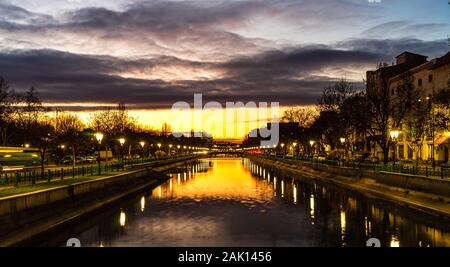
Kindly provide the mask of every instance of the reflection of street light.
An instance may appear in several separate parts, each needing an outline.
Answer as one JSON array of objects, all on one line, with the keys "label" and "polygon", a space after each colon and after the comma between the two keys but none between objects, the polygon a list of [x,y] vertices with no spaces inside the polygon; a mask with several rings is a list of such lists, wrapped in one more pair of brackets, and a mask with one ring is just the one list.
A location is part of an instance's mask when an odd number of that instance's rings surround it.
[{"label": "reflection of street light", "polygon": [[399,131],[395,130],[392,130],[390,133],[391,138],[394,144],[394,147],[393,150],[394,148],[393,161],[395,165],[396,157],[396,143],[399,135]]},{"label": "reflection of street light", "polygon": [[104,135],[101,133],[97,133],[96,132],[95,137],[98,143],[98,175],[101,175],[101,165],[100,148],[101,142],[103,139]]}]

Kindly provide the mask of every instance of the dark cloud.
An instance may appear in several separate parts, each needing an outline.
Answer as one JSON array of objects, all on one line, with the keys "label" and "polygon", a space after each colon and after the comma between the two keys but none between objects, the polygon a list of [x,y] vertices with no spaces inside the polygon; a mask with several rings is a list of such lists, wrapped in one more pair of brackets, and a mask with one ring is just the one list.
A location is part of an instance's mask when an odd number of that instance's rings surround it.
[{"label": "dark cloud", "polygon": [[441,56],[448,52],[448,45],[446,40],[425,41],[417,39],[408,39],[404,38],[402,39],[357,39],[349,40],[337,43],[336,46],[345,49],[364,51],[383,55],[380,59],[384,61],[389,61],[393,59],[393,57],[405,51],[408,51],[425,55],[431,58],[433,58]]},{"label": "dark cloud", "polygon": [[37,24],[53,22],[53,18],[48,15],[31,12],[23,8],[2,2],[0,0],[0,22],[4,23],[3,27],[6,25],[10,25],[14,23],[33,24]]},{"label": "dark cloud", "polygon": [[[448,50],[446,40],[424,41],[412,38],[406,39],[353,39],[331,44],[296,45],[293,41],[280,43],[267,39],[246,37],[237,33],[241,28],[268,21],[272,23],[264,30],[270,35],[271,31],[292,27],[303,33],[327,32],[348,29],[348,24],[361,19],[365,22],[377,16],[379,8],[364,1],[338,0],[333,1],[319,0],[219,1],[148,1],[131,4],[122,9],[112,10],[100,7],[91,7],[70,11],[55,17],[34,13],[22,8],[4,4],[0,1],[0,75],[8,79],[15,88],[22,89],[34,85],[41,91],[44,100],[52,102],[94,102],[109,103],[126,102],[137,107],[159,108],[169,107],[176,101],[192,101],[193,93],[205,93],[205,100],[228,101],[278,101],[284,105],[307,104],[315,103],[324,87],[337,79],[351,75],[354,80],[361,82],[364,71],[382,61],[390,62],[398,54],[406,50],[434,57],[442,55]],[[436,30],[446,24],[414,24],[404,21],[393,21],[372,28],[364,32],[363,36],[371,36],[390,28],[403,34],[416,28],[423,32]]]},{"label": "dark cloud", "polygon": [[[353,66],[375,64],[381,55],[368,52],[336,50],[322,46],[310,47],[294,48],[269,52],[252,57],[247,57],[227,62],[201,62],[184,60],[172,57],[156,57],[152,59],[130,60],[101,56],[79,55],[47,50],[4,53],[0,54],[0,75],[5,76],[15,87],[24,88],[34,85],[39,88],[45,101],[62,102],[96,102],[115,103],[123,101],[143,107],[169,107],[176,101],[191,101],[194,93],[205,93],[205,99],[220,101],[278,101],[285,105],[316,103],[322,88],[332,82],[335,78],[316,74],[325,68],[354,65]],[[218,78],[195,80],[180,79],[174,80],[125,78],[118,74],[142,72],[150,75],[160,67],[173,67],[177,69],[206,69],[223,73]]]},{"label": "dark cloud", "polygon": [[362,35],[371,38],[384,38],[385,36],[389,36],[392,38],[399,36],[408,37],[412,37],[416,38],[419,36],[423,38],[427,36],[433,35],[445,31],[450,25],[445,23],[429,23],[415,24],[408,21],[390,21],[376,26],[369,29],[363,32]]}]

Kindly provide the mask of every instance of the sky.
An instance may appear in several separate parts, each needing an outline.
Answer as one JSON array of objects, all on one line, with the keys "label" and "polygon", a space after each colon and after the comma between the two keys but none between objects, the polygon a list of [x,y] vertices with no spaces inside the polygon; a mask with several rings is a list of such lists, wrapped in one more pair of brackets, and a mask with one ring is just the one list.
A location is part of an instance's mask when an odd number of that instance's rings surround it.
[{"label": "sky", "polygon": [[[142,1],[138,0],[0,0],[0,73],[17,91],[35,85],[45,103],[69,109],[83,110],[125,102],[129,108],[137,110],[145,123],[164,120],[159,111],[168,109],[177,101],[192,102],[194,93],[202,93],[204,101],[214,100],[223,103],[227,101],[277,101],[282,106],[316,104],[323,88],[338,79],[344,78],[355,82],[362,88],[366,70],[373,69],[380,62],[392,63],[396,55],[406,50],[427,55],[431,59],[443,55],[449,50],[447,40],[450,30],[450,7],[447,0],[232,0],[225,1],[207,0]],[[150,114],[158,114],[156,119]]]}]

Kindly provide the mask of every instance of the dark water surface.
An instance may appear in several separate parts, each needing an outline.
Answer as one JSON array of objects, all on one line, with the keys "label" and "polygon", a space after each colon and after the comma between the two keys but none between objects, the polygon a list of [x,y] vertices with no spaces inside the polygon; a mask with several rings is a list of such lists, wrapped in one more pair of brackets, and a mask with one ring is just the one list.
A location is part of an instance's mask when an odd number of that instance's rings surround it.
[{"label": "dark water surface", "polygon": [[205,159],[185,169],[178,170],[171,174],[171,180],[139,196],[128,199],[92,218],[78,223],[54,234],[39,246],[64,245],[68,237],[76,237],[80,239],[83,246],[365,246],[367,239],[373,237],[380,239],[383,246],[450,246],[450,227],[447,222],[431,218],[419,213],[368,199],[359,194],[310,181],[295,180],[290,177],[281,177],[252,163],[248,159],[231,158],[227,159]]}]

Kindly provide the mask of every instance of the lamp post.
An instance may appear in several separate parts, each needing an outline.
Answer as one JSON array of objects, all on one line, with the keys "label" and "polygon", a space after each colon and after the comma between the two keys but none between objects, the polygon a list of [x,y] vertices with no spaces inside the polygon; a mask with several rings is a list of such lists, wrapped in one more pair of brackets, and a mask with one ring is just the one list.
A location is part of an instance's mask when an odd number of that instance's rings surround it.
[{"label": "lamp post", "polygon": [[399,131],[395,130],[392,130],[390,133],[391,139],[393,142],[394,144],[393,151],[394,149],[393,154],[393,163],[395,166],[396,158],[396,143],[399,135]]},{"label": "lamp post", "polygon": [[124,145],[126,140],[124,139],[126,138],[121,138],[119,139],[120,147],[120,160],[123,160],[123,145]]},{"label": "lamp post", "polygon": [[313,156],[313,148],[315,143],[316,142],[312,140],[308,143],[310,143],[311,149],[311,156]]},{"label": "lamp post", "polygon": [[173,146],[172,144],[169,144],[169,158],[171,155],[171,150]]},{"label": "lamp post", "polygon": [[296,151],[297,153],[296,149],[297,151],[297,142],[294,142],[293,145],[293,154],[294,158],[297,154]]},{"label": "lamp post", "polygon": [[139,143],[142,149],[142,157],[144,157],[144,152],[145,144],[147,144],[143,141],[142,141]]},{"label": "lamp post", "polygon": [[283,156],[285,155],[285,149],[284,151],[285,144],[284,143],[280,143],[282,144],[280,145],[282,150]]},{"label": "lamp post", "polygon": [[[98,143],[98,175],[101,175],[101,162],[100,149],[101,143],[103,139],[104,135],[101,133],[97,133],[96,132],[95,137]],[[107,151],[106,152],[107,154]]]},{"label": "lamp post", "polygon": [[433,89],[431,98],[430,96],[426,97],[426,99],[430,102],[431,116],[432,116],[431,121],[431,128],[432,146],[431,158],[432,160],[432,168],[434,169],[436,165],[435,162],[435,121],[435,117],[433,101],[434,97],[434,86]]},{"label": "lamp post", "polygon": [[346,158],[347,154],[346,148],[345,144],[346,140],[344,137],[341,137],[340,140],[340,142],[342,146],[344,149],[344,159]]}]

